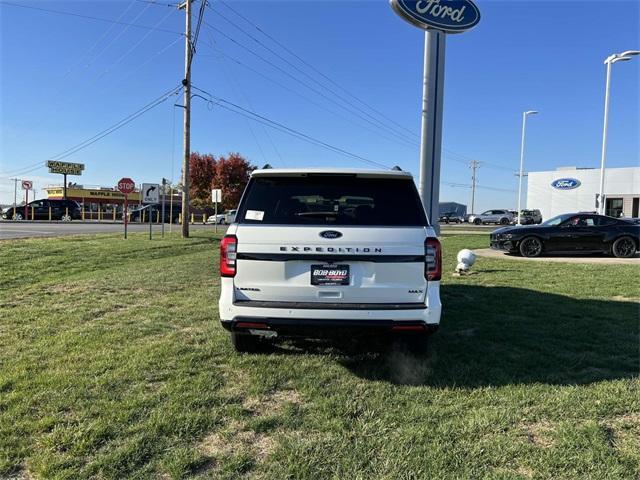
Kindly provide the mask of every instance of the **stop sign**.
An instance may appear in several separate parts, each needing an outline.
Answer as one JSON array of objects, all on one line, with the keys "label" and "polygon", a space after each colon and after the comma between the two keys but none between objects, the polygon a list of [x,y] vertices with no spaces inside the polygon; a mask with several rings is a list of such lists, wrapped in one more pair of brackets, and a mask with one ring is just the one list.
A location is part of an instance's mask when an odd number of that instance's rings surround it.
[{"label": "stop sign", "polygon": [[131,194],[134,190],[135,188],[135,184],[133,180],[127,177],[123,177],[118,183],[118,190],[122,193],[126,195],[127,195]]}]

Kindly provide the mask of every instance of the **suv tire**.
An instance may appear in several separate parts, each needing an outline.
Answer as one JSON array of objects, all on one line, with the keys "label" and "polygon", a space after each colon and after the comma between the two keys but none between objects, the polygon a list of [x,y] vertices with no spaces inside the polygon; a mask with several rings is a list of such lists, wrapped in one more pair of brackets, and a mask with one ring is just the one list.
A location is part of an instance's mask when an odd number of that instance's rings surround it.
[{"label": "suv tire", "polygon": [[236,332],[231,332],[231,341],[234,348],[236,352],[243,353],[254,353],[258,351],[260,346],[259,343],[259,338],[253,335],[240,333]]},{"label": "suv tire", "polygon": [[504,217],[500,219],[500,224],[503,225],[508,225],[509,223],[509,219],[505,217]]},{"label": "suv tire", "polygon": [[482,222],[481,219],[477,218],[475,219],[474,219],[473,223],[476,225],[481,225]]},{"label": "suv tire", "polygon": [[615,257],[622,258],[630,258],[635,255],[637,248],[636,244],[632,237],[628,236],[624,236],[615,240],[612,246],[612,252]]},{"label": "suv tire", "polygon": [[524,257],[532,258],[537,257],[542,253],[543,247],[542,241],[538,237],[530,236],[524,238],[520,243],[519,248],[520,254]]}]

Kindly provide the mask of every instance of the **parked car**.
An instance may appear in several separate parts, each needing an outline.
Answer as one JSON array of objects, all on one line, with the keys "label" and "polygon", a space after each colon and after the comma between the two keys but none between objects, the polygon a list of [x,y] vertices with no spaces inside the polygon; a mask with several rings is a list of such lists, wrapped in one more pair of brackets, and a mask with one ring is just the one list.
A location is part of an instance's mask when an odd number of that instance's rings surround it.
[{"label": "parked car", "polygon": [[226,213],[218,213],[220,214],[208,216],[206,223],[211,224],[225,224],[227,215]]},{"label": "parked car", "polygon": [[[542,223],[542,216],[540,210],[536,209],[530,210],[521,210],[520,219],[520,224],[523,225],[538,224]],[[517,221],[517,216],[514,211],[514,215],[511,223],[516,225]]]},{"label": "parked car", "polygon": [[225,223],[227,224],[231,224],[235,222],[236,217],[237,209],[231,209],[233,210],[229,210],[225,215]]},{"label": "parked car", "polygon": [[510,211],[506,210],[489,210],[477,215],[473,214],[470,216],[468,221],[477,225],[490,223],[495,224],[508,225],[513,220],[513,215]]},{"label": "parked car", "polygon": [[455,212],[447,212],[439,215],[439,222],[448,224],[451,223],[461,223],[465,220],[462,217]]},{"label": "parked car", "polygon": [[[165,204],[164,223],[171,223],[178,224],[181,212],[181,206],[179,203],[173,205],[171,209],[169,204]],[[149,207],[139,207],[130,211],[129,218],[129,222],[140,222],[143,217],[148,223]],[[161,217],[162,209],[162,205],[154,205],[153,210],[153,222],[156,222],[159,214]],[[142,216],[144,211],[144,217]]]},{"label": "parked car", "polygon": [[617,257],[626,258],[634,256],[640,245],[640,226],[624,220],[595,214],[575,213],[557,216],[539,225],[508,227],[498,229],[490,234],[490,246],[494,249],[504,250],[511,253],[518,253],[526,257],[537,257],[544,253],[599,253],[612,254]]},{"label": "parked car", "polygon": [[422,345],[427,334],[438,328],[441,312],[439,289],[442,269],[441,248],[434,229],[430,226],[411,175],[404,171],[272,169],[253,170],[239,206],[235,223],[230,225],[221,243],[219,316],[223,327],[231,332],[231,341],[238,352],[254,351],[264,339],[293,336],[314,337],[374,334],[389,336],[407,334],[409,344]]},{"label": "parked car", "polygon": [[81,206],[76,201],[70,200],[42,199],[33,201],[27,204],[26,209],[25,206],[9,207],[2,215],[2,219],[14,220],[22,220],[26,219],[31,220],[50,220],[69,221],[82,218]]}]

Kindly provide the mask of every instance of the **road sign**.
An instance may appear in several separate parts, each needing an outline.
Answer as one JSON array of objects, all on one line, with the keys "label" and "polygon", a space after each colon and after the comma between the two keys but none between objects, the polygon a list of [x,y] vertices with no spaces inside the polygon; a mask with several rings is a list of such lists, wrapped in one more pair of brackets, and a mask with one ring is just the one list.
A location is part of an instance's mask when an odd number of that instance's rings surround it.
[{"label": "road sign", "polygon": [[66,162],[54,161],[47,161],[47,166],[49,169],[49,173],[71,175],[81,175],[86,165],[79,163]]},{"label": "road sign", "polygon": [[160,188],[159,184],[143,183],[142,186],[142,202],[144,203],[155,204],[159,203],[159,199]]},{"label": "road sign", "polygon": [[127,177],[123,177],[118,183],[117,186],[119,191],[125,195],[130,195],[128,194],[134,193],[133,192],[135,188],[135,182],[131,179]]},{"label": "road sign", "polygon": [[22,189],[27,190],[31,190],[33,187],[33,182],[28,180],[23,180],[22,183]]},{"label": "road sign", "polygon": [[212,202],[214,203],[218,203],[222,202],[222,190],[220,189],[213,189],[211,190],[212,196]]}]

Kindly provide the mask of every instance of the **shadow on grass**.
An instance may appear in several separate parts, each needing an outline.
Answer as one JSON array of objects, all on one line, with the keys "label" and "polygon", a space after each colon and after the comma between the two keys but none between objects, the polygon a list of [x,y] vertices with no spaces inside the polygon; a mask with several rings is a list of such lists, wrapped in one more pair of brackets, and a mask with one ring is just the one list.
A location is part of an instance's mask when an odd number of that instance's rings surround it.
[{"label": "shadow on grass", "polygon": [[372,380],[411,385],[428,385],[438,387],[473,387],[536,383],[559,384],[583,384],[612,379],[630,378],[638,375],[639,306],[635,303],[598,300],[584,300],[519,288],[460,285],[447,285],[442,287],[444,314],[440,331],[429,339],[426,354],[416,355],[399,348],[373,354],[359,354],[342,358],[340,362],[357,376]]}]

